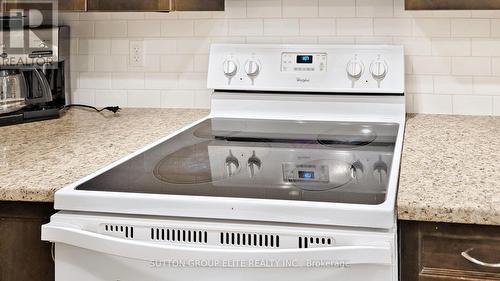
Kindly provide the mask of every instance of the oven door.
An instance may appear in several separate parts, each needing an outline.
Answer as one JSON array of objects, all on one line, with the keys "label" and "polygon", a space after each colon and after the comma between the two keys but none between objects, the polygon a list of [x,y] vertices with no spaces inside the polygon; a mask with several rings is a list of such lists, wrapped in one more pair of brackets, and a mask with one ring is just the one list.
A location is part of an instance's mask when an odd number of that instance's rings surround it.
[{"label": "oven door", "polygon": [[43,239],[55,243],[56,281],[168,281],[216,280],[221,281],[281,281],[342,281],[381,281],[396,280],[395,259],[392,247],[384,242],[379,245],[367,240],[367,245],[311,248],[307,249],[262,249],[199,247],[164,245],[113,237],[80,229],[72,226],[50,223],[42,227]]}]

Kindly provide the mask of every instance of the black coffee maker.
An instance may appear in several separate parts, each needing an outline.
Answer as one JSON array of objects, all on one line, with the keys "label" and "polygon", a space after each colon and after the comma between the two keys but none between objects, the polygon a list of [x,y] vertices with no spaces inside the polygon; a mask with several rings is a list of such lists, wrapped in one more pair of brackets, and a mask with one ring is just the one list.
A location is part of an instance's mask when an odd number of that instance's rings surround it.
[{"label": "black coffee maker", "polygon": [[69,26],[42,26],[34,28],[26,27],[17,29],[7,28],[0,30],[0,126],[51,119],[60,117],[65,112],[65,105],[69,104],[70,98],[69,59]]}]

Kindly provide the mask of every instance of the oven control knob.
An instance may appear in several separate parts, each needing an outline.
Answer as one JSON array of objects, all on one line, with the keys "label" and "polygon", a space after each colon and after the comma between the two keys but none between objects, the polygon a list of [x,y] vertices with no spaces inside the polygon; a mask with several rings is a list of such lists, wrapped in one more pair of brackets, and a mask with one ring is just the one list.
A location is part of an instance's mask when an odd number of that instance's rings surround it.
[{"label": "oven control knob", "polygon": [[226,60],[225,62],[224,60],[223,67],[224,75],[228,77],[232,77],[237,74],[238,67],[237,63],[233,60]]},{"label": "oven control knob", "polygon": [[254,150],[252,155],[248,160],[248,167],[250,175],[250,177],[254,177],[257,172],[261,169],[262,163],[260,159],[255,155],[255,151]]},{"label": "oven control knob", "polygon": [[386,76],[388,72],[388,66],[385,60],[378,58],[378,59],[372,62],[370,66],[370,71],[372,75],[372,77],[376,80],[383,80]]},{"label": "oven control knob", "polygon": [[346,70],[348,75],[351,79],[355,80],[359,79],[362,75],[364,71],[364,66],[362,62],[355,58],[351,60],[348,63]]},{"label": "oven control knob", "polygon": [[248,76],[251,77],[255,77],[259,75],[260,70],[260,66],[258,62],[254,60],[248,60],[245,66],[245,70]]},{"label": "oven control knob", "polygon": [[239,162],[237,158],[233,155],[231,151],[229,152],[229,156],[226,157],[225,163],[227,175],[230,176],[234,175],[238,170],[239,168]]}]

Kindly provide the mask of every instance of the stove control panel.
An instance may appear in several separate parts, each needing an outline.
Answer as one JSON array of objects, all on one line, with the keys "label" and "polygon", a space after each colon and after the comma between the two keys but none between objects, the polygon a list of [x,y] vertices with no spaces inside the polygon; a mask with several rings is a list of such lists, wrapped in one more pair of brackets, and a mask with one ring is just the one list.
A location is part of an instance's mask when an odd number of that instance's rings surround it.
[{"label": "stove control panel", "polygon": [[327,53],[293,53],[287,52],[282,54],[281,65],[281,72],[325,72],[327,69]]},{"label": "stove control panel", "polygon": [[265,92],[317,92],[359,94],[404,94],[404,54],[402,46],[390,45],[267,45],[249,44],[215,44],[211,45],[208,75],[208,88],[220,90],[226,90],[248,92],[256,91]]}]

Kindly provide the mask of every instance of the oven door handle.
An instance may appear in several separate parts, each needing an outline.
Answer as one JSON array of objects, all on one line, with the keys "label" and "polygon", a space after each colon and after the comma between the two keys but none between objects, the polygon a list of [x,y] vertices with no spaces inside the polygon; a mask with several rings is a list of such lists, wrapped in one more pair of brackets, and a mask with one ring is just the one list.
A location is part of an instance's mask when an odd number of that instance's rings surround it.
[{"label": "oven door handle", "polygon": [[89,250],[122,257],[152,262],[157,261],[188,261],[193,260],[222,262],[227,261],[252,261],[261,260],[288,262],[287,267],[330,267],[346,265],[367,264],[389,265],[393,263],[393,257],[390,244],[386,243],[379,245],[324,247],[320,248],[298,249],[255,249],[219,248],[204,246],[197,247],[191,246],[164,245],[157,243],[150,243],[142,241],[135,241],[131,239],[113,237],[83,230],[50,223],[42,226],[42,240],[65,244]]}]

